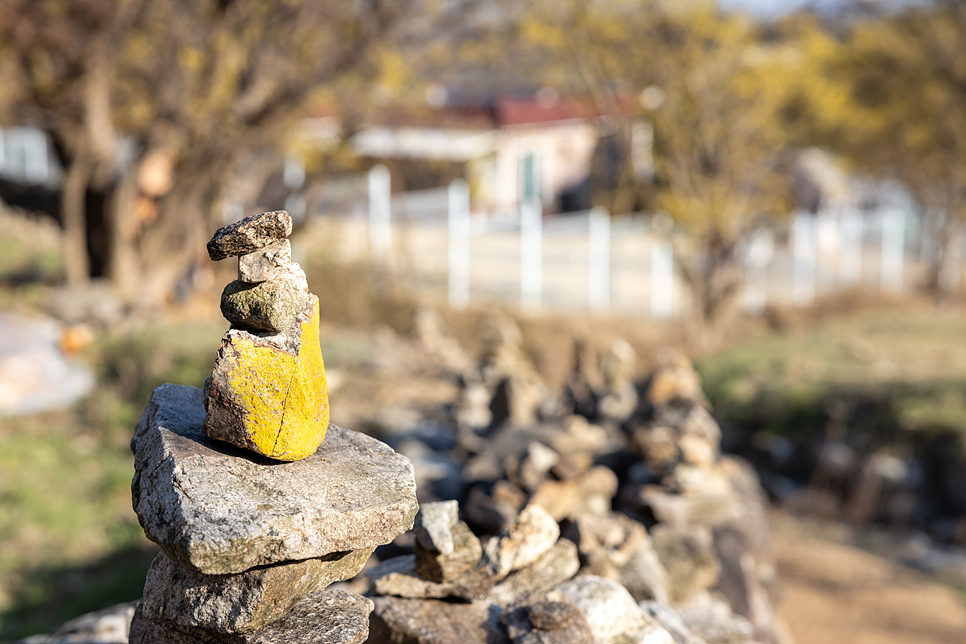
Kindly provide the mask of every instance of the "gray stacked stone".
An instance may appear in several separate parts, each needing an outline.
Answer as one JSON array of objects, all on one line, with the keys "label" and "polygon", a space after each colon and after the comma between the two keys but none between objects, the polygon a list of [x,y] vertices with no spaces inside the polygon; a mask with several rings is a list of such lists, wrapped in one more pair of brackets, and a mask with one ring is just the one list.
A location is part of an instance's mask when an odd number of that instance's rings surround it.
[{"label": "gray stacked stone", "polygon": [[238,256],[238,279],[226,285],[221,298],[221,310],[224,317],[236,327],[257,331],[282,332],[291,328],[299,314],[305,309],[311,298],[305,274],[299,266],[291,261],[291,246],[287,238],[292,230],[292,220],[288,213],[284,210],[263,213],[249,217],[218,230],[207,246],[210,259],[217,261]]},{"label": "gray stacked stone", "polygon": [[147,536],[163,548],[148,573],[144,594],[129,629],[131,643],[206,642],[241,644],[272,642],[352,644],[366,641],[372,601],[343,592],[324,590],[329,584],[352,577],[361,571],[376,545],[385,544],[412,526],[417,509],[413,469],[406,459],[375,439],[332,425],[315,455],[291,463],[278,462],[206,437],[202,431],[205,413],[201,389],[168,384],[155,390],[132,438],[136,473],[132,483],[133,505]]}]

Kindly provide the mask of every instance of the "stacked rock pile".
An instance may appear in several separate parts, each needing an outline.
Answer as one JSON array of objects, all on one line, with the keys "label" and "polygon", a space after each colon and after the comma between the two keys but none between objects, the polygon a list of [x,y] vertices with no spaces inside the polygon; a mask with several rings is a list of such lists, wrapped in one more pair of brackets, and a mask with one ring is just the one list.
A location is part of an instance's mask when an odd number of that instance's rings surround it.
[{"label": "stacked rock pile", "polygon": [[148,572],[144,593],[130,625],[131,643],[241,643],[296,642],[357,643],[366,641],[371,600],[325,587],[359,573],[374,549],[410,528],[417,510],[413,470],[408,460],[373,438],[329,424],[325,373],[320,349],[318,299],[309,292],[303,272],[290,258],[291,219],[283,210],[250,217],[218,231],[207,247],[213,261],[239,255],[239,278],[225,288],[220,306],[231,327],[223,338],[205,390],[168,384],[155,390],[132,437],[136,473],[132,483],[133,505],[147,536],[163,548]]},{"label": "stacked rock pile", "polygon": [[[750,465],[720,452],[721,431],[708,410],[699,379],[686,358],[671,350],[662,351],[659,368],[643,383],[631,382],[635,356],[628,343],[619,341],[598,359],[584,346],[577,347],[574,373],[559,395],[533,379],[533,369],[520,369],[519,335],[505,321],[483,360],[462,377],[465,387],[453,410],[454,427],[440,423],[434,432],[424,420],[409,434],[397,429],[385,439],[414,458],[423,503],[411,554],[391,558],[368,571],[374,594],[372,642],[493,642],[582,641],[575,631],[557,640],[552,628],[577,628],[582,614],[595,642],[671,642],[679,644],[780,644],[789,640],[774,610],[775,587],[765,497]],[[454,489],[460,504],[438,509],[433,501]],[[443,574],[448,561],[462,562]],[[537,548],[528,540],[542,534]]]}]

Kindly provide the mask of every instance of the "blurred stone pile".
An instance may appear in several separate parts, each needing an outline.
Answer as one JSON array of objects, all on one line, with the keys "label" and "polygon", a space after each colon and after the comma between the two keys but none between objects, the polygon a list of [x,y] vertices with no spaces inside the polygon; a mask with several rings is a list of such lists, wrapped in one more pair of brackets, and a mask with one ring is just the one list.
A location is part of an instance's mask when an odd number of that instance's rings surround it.
[{"label": "blurred stone pile", "polygon": [[[421,508],[413,533],[376,552],[383,561],[367,571],[374,603],[370,642],[577,642],[776,643],[789,641],[774,612],[774,580],[765,500],[755,473],[745,462],[720,454],[720,433],[689,360],[671,349],[662,350],[658,367],[644,383],[634,383],[636,354],[629,344],[619,339],[602,356],[595,356],[588,342],[576,342],[574,368],[563,391],[554,393],[542,382],[521,348],[521,333],[513,323],[490,325],[484,358],[463,370],[461,395],[451,408],[451,423],[424,420],[409,429],[390,428],[381,436],[414,461]],[[430,337],[427,349],[447,343]]]}]

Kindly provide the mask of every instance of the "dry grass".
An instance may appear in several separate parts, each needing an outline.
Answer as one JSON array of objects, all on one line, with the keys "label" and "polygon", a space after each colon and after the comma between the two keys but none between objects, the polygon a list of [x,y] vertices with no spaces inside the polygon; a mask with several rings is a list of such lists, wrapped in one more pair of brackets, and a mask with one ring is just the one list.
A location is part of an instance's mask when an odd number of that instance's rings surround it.
[{"label": "dry grass", "polygon": [[776,557],[783,598],[782,611],[791,632],[799,644],[826,644],[834,642],[847,642],[851,644],[960,644],[966,640],[966,601],[961,594],[921,574],[843,542],[842,537],[850,534],[847,529],[840,530],[838,540],[829,537],[828,530],[785,515],[773,515]]}]

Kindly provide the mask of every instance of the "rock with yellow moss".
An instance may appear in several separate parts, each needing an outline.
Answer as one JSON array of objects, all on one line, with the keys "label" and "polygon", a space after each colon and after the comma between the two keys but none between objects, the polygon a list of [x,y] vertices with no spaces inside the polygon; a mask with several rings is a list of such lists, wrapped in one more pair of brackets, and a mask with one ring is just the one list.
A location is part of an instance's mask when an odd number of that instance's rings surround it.
[{"label": "rock with yellow moss", "polygon": [[296,317],[295,323],[287,331],[279,333],[258,333],[232,327],[224,336],[216,357],[212,375],[205,384],[205,406],[207,414],[203,427],[205,435],[277,460],[295,461],[313,454],[324,438],[329,419],[329,412],[325,374],[319,339],[319,307],[317,297],[310,295],[308,304]]}]

